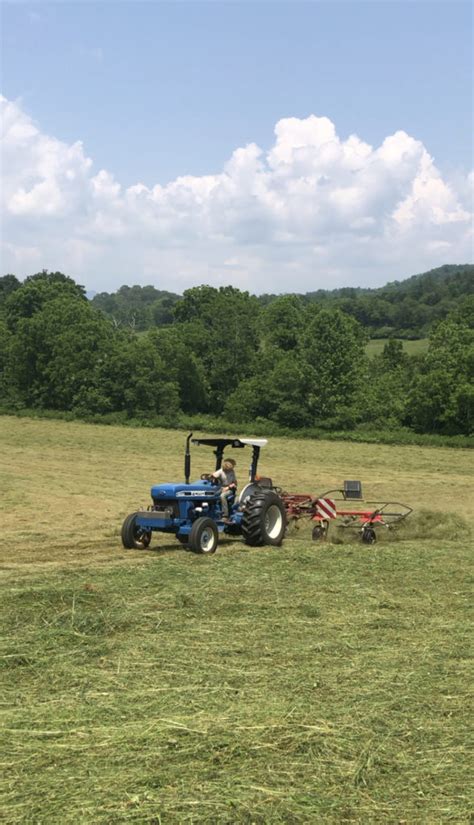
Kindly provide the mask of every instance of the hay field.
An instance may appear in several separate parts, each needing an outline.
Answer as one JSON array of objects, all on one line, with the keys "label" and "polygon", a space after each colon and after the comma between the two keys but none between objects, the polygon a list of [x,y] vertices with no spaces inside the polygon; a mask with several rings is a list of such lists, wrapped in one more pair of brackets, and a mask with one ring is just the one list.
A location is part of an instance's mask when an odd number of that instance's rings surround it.
[{"label": "hay field", "polygon": [[[423,355],[428,350],[429,342],[428,338],[411,340],[402,339],[403,347],[404,352],[410,355]],[[389,339],[370,339],[366,346],[366,353],[369,357],[373,357],[376,355],[381,355],[384,347]]]},{"label": "hay field", "polygon": [[[160,536],[147,552],[123,551],[118,537],[125,514],[148,502],[150,483],[182,478],[184,433],[0,417],[2,516],[1,544],[4,636],[2,692],[4,706],[2,808],[4,822],[67,823],[386,823],[468,822],[469,813],[469,765],[467,757],[470,592],[468,577],[472,548],[469,530],[474,521],[473,454],[463,449],[379,446],[272,439],[262,455],[261,469],[287,490],[318,492],[340,485],[344,478],[361,478],[367,498],[389,497],[430,512],[416,516],[401,540],[365,547],[357,543],[315,545],[302,533],[280,548],[249,549],[237,541],[224,540],[213,558],[200,557],[183,551],[175,540]],[[193,452],[193,477],[212,465],[203,447]],[[243,452],[239,452],[239,479],[244,481]]]}]

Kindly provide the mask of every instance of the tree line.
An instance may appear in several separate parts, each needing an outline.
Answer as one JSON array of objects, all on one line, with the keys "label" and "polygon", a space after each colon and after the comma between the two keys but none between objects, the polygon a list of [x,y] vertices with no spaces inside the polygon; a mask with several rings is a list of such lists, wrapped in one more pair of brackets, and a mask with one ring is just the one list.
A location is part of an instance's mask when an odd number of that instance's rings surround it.
[{"label": "tree line", "polygon": [[[445,317],[432,323],[427,354],[408,357],[400,340],[389,339],[381,355],[368,360],[365,351],[369,328],[338,305],[337,301],[293,295],[274,296],[267,301],[232,287],[194,287],[175,300],[172,293],[162,293],[167,319],[137,334],[137,325],[122,323],[86,297],[84,289],[63,273],[42,271],[20,283],[12,274],[0,278],[0,398],[3,410],[36,409],[69,412],[79,416],[114,415],[151,421],[158,417],[171,423],[181,415],[205,414],[251,428],[254,422],[292,429],[411,428],[414,432],[468,435],[474,431],[474,298],[465,293]],[[415,300],[416,282],[402,288]],[[451,286],[453,273],[444,273]]]},{"label": "tree line", "polygon": [[[401,282],[397,281],[376,289],[348,288],[310,292],[300,296],[304,304],[322,304],[327,308],[337,309],[354,318],[366,328],[371,338],[397,337],[407,339],[425,338],[434,322],[445,319],[448,315],[459,308],[465,297],[474,293],[474,265],[446,265]],[[144,330],[173,323],[173,309],[181,296],[168,291],[159,290],[152,286],[136,286],[123,286],[114,293],[101,292],[92,298],[93,305],[104,312],[118,326],[129,326],[133,329]],[[280,296],[266,294],[256,298],[264,308]]]}]

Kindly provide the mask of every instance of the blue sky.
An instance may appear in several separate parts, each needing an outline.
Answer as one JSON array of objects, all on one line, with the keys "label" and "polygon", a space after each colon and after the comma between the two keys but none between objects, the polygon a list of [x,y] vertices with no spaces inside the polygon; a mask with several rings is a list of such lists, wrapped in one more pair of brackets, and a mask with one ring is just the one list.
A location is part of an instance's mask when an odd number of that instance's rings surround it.
[{"label": "blue sky", "polygon": [[[234,151],[252,144],[271,152],[276,123],[289,118],[305,121],[310,115],[331,120],[341,143],[354,134],[376,150],[387,137],[402,131],[423,145],[449,188],[460,186],[461,209],[465,209],[464,179],[472,167],[472,5],[454,0],[448,2],[272,2],[221,3],[181,2],[2,3],[2,93],[39,131],[67,147],[82,141],[84,156],[93,160],[91,175],[105,169],[123,191],[141,182],[149,191],[158,184],[165,185],[184,175],[200,177],[221,174]],[[406,277],[425,264],[438,264],[438,256],[428,252],[425,256],[395,260],[390,252],[385,271],[389,277],[407,265]],[[329,263],[326,271],[334,275],[334,282],[386,277],[356,263],[352,273],[348,262],[339,270]],[[83,255],[70,256],[76,272],[84,261],[89,281],[94,279],[93,266],[107,265],[101,238],[101,258],[94,265]],[[467,254],[468,247],[442,235],[437,244],[451,255]],[[251,260],[266,255],[261,248],[270,240],[254,238],[251,252],[241,266],[248,273]],[[301,243],[321,247],[321,232],[334,233],[338,228],[318,226],[312,239],[306,234]],[[232,242],[221,261],[237,259],[238,232],[225,229]],[[149,281],[153,273],[148,262],[127,279]],[[298,277],[303,289],[306,283],[301,273],[311,260],[307,254]],[[6,257],[26,268],[28,257]],[[13,212],[25,224],[24,208]],[[341,242],[341,259],[345,254],[346,237]],[[442,224],[463,223],[451,217]],[[183,271],[182,284],[193,277]],[[405,200],[413,188],[406,183]],[[24,181],[17,191],[28,191]],[[175,245],[186,245],[181,235]],[[412,180],[420,175],[414,167]]]}]

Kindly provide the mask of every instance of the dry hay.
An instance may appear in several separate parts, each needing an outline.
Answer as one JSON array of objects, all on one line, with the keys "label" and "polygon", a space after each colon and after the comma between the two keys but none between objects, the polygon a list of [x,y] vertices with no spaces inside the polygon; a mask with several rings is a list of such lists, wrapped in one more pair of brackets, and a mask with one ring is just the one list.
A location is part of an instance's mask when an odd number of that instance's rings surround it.
[{"label": "dry hay", "polygon": [[[471,537],[472,531],[468,521],[461,515],[454,513],[443,513],[423,508],[412,513],[400,521],[387,526],[375,526],[376,536],[376,543],[437,539],[466,541]],[[358,521],[344,523],[341,518],[330,522],[326,540],[314,542],[314,544],[352,544],[361,542],[362,525]],[[313,526],[318,523],[307,519],[302,519],[289,523],[285,541],[295,541],[312,542],[312,532]]]}]

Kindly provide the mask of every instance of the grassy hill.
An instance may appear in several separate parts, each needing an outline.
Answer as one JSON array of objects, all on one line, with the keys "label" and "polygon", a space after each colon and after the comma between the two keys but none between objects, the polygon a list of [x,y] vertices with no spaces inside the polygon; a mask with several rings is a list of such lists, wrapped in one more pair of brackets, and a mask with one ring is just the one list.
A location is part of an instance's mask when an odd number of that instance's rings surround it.
[{"label": "grassy hill", "polygon": [[[343,478],[361,478],[368,498],[395,498],[417,508],[405,533],[367,548],[348,537],[343,543],[313,544],[304,528],[278,548],[249,549],[239,541],[224,540],[210,559],[184,552],[175,540],[159,536],[149,552],[124,552],[118,536],[124,515],[147,501],[150,483],[182,478],[183,433],[4,418],[1,427],[2,481],[6,507],[2,538],[4,649],[2,677],[5,709],[3,811],[8,823],[145,823],[462,822],[468,820],[467,699],[470,527],[474,519],[472,457],[467,451],[416,447],[394,447],[272,439],[263,454],[262,469],[288,490],[317,492],[340,484]],[[202,447],[194,453],[193,476],[209,469],[211,457]],[[239,479],[244,481],[246,461],[239,460]]]}]

